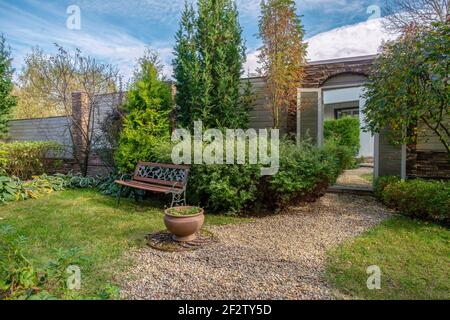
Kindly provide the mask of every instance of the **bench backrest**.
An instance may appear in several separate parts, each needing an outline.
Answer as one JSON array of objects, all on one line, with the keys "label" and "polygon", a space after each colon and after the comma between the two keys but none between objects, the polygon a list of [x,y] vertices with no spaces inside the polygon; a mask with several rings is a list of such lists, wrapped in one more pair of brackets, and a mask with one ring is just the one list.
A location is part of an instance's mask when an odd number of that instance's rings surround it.
[{"label": "bench backrest", "polygon": [[188,179],[189,169],[191,167],[184,165],[165,164],[159,163],[139,162],[136,168],[133,179],[137,181],[174,187],[179,188],[183,188],[186,184]]}]

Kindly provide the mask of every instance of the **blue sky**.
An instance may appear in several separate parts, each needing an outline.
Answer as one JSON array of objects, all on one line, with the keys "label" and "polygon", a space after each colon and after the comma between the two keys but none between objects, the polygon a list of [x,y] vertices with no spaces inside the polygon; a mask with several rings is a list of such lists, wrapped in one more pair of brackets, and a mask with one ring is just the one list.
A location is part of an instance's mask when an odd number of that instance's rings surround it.
[{"label": "blue sky", "polygon": [[[118,65],[125,76],[129,76],[137,58],[141,55],[146,45],[150,45],[159,51],[163,61],[166,65],[165,72],[169,75],[171,71],[170,65],[175,34],[185,0],[107,0],[0,0],[0,33],[4,34],[13,51],[15,68],[20,69],[24,57],[31,47],[38,45],[46,51],[54,51],[53,43],[57,43],[69,48],[79,47],[85,54],[93,55],[101,60]],[[298,14],[302,15],[307,39],[324,32],[337,28],[364,22],[372,15],[366,12],[371,5],[377,5],[382,9],[383,0],[297,0]],[[249,54],[255,53],[261,42],[255,36],[258,30],[259,0],[237,0],[241,23]],[[81,10],[81,30],[69,30],[66,26],[68,15],[66,11],[70,5],[77,5]]]}]

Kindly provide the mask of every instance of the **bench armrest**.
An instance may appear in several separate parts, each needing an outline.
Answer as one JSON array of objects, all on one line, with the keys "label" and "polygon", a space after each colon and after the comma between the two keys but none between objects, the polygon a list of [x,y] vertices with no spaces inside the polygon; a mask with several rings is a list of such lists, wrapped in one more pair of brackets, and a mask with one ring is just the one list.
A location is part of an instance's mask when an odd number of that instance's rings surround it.
[{"label": "bench armrest", "polygon": [[175,182],[172,186],[170,191],[166,192],[169,193],[174,193],[179,194],[184,192],[185,190],[186,192],[186,185],[185,183],[181,189],[180,188],[176,188],[176,185],[180,182]]},{"label": "bench armrest", "polygon": [[122,174],[120,178],[120,180],[124,181],[125,179],[130,180],[132,179],[132,174]]}]

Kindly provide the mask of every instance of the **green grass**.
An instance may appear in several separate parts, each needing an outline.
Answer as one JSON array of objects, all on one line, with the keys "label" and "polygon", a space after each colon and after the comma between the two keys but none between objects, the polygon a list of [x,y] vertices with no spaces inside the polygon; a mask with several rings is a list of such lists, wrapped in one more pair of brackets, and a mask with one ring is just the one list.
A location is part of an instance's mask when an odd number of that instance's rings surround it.
[{"label": "green grass", "polygon": [[373,173],[365,173],[367,174],[363,174],[362,173],[361,178],[371,183],[373,183]]},{"label": "green grass", "polygon": [[[124,253],[132,248],[143,244],[144,235],[165,229],[163,221],[163,203],[147,202],[136,203],[133,201],[124,199],[119,207],[116,206],[115,198],[104,196],[93,190],[69,190],[71,191],[58,192],[39,199],[7,204],[0,207],[0,225],[11,225],[21,234],[29,238],[25,250],[27,256],[38,266],[42,267],[55,258],[55,249],[64,249],[79,248],[82,258],[80,265],[82,276],[82,290],[81,295],[94,295],[108,284],[115,284],[114,275],[125,268],[130,267],[131,262],[124,258]],[[246,221],[245,219],[235,217],[215,215],[206,215],[206,225],[221,225]]]},{"label": "green grass", "polygon": [[[448,228],[429,223],[416,221],[402,217],[395,217],[385,222],[357,238],[348,242],[329,253],[328,263],[326,273],[329,280],[339,293],[358,299],[450,299],[450,232]],[[369,276],[366,272],[367,266],[376,265],[381,268],[381,290],[369,290],[366,283]]]}]

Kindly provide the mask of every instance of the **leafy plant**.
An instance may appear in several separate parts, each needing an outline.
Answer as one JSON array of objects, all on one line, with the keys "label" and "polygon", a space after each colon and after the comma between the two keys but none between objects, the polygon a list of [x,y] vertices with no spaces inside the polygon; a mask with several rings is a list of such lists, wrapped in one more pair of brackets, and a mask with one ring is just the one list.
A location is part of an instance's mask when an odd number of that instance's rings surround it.
[{"label": "leafy plant", "polygon": [[11,226],[5,225],[7,226],[0,226],[0,299],[11,298],[25,298],[30,296],[35,292],[37,287],[39,284],[39,277],[38,273],[29,261],[25,258],[23,250],[25,244],[27,240],[25,237],[18,235],[16,231]]},{"label": "leafy plant", "polygon": [[345,117],[335,120],[326,120],[324,123],[324,137],[326,141],[334,141],[340,146],[345,146],[351,148],[353,151],[355,157],[358,153],[360,148],[360,123],[358,118],[352,117]]},{"label": "leafy plant", "polygon": [[201,210],[199,207],[176,207],[168,209],[168,213],[171,215],[176,216],[190,216],[198,214],[202,211]]},{"label": "leafy plant", "polygon": [[0,176],[0,203],[11,201],[15,201],[24,200],[31,196],[32,196],[32,192],[28,191],[24,186],[22,182],[17,178],[13,178],[4,176]]},{"label": "leafy plant", "polygon": [[0,142],[0,171],[4,171],[7,175],[14,176],[24,179],[28,179],[35,175],[43,174],[46,170],[46,159],[48,155],[61,149],[61,147],[58,143],[45,141],[33,142],[20,142],[6,143]]},{"label": "leafy plant", "polygon": [[376,194],[385,205],[396,210],[400,213],[407,216],[428,220],[432,220],[443,223],[450,223],[450,182],[438,181],[427,181],[419,179],[406,180],[400,180],[397,178],[383,178],[382,180],[378,180],[376,184]]},{"label": "leafy plant", "polygon": [[28,239],[18,233],[11,225],[0,226],[0,299],[19,299],[42,300],[55,299],[59,297],[63,298],[67,291],[66,282],[67,277],[66,268],[70,265],[78,264],[80,260],[79,255],[80,251],[76,248],[68,249],[57,249],[54,253],[55,258],[49,262],[45,268],[41,269],[36,267],[30,260],[26,258],[24,250],[27,244]]},{"label": "leafy plant", "polygon": [[417,127],[422,125],[437,137],[446,151],[450,154],[450,108],[449,81],[450,67],[448,53],[450,49],[450,23],[438,23],[426,28],[412,28],[395,41],[388,42],[383,46],[381,54],[375,59],[369,79],[365,96],[367,100],[365,110],[367,129],[374,133],[389,127],[390,141],[397,144],[407,144],[413,142],[418,133]]}]

